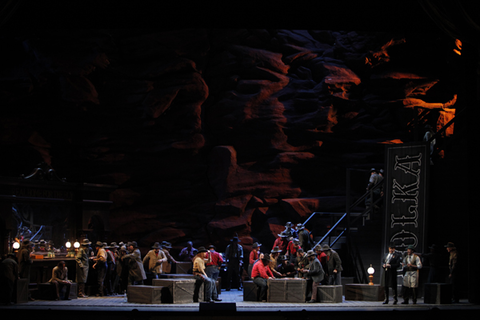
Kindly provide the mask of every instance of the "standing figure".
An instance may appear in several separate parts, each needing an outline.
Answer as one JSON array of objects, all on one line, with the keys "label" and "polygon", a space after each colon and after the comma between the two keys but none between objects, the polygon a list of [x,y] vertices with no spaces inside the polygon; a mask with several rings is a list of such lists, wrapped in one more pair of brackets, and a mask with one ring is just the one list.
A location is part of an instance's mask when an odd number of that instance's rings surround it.
[{"label": "standing figure", "polygon": [[159,243],[160,242],[155,242],[151,249],[145,256],[143,259],[143,264],[148,266],[147,267],[147,271],[151,273],[153,273],[154,277],[157,278],[159,274],[163,273],[162,267],[163,263],[167,262],[167,259]]},{"label": "standing figure", "polygon": [[179,259],[180,261],[193,262],[193,258],[194,258],[196,254],[196,250],[193,246],[193,242],[189,241],[187,242],[187,246],[182,249],[179,254]]},{"label": "standing figure", "polygon": [[297,234],[299,242],[299,246],[306,252],[312,248],[312,242],[313,242],[310,236],[310,232],[306,229],[305,228],[303,224],[299,223],[298,225],[297,223]]},{"label": "standing figure", "polygon": [[88,257],[89,249],[89,245],[92,243],[87,239],[83,239],[80,247],[79,247],[75,257],[76,263],[76,281],[78,285],[78,298],[86,298],[85,291],[85,283],[87,282],[89,267],[89,255]]},{"label": "standing figure", "polygon": [[70,300],[69,296],[70,294],[71,282],[68,278],[68,269],[65,265],[65,261],[61,261],[53,268],[52,273],[52,278],[48,281],[57,287],[56,288],[56,300],[60,300],[60,292],[61,288],[65,286],[66,288],[64,299],[65,300]]},{"label": "standing figure", "polygon": [[258,260],[260,253],[261,244],[257,242],[255,242],[252,246],[252,250],[249,255],[249,262],[248,271],[248,275],[251,279],[251,274],[253,266],[253,265],[257,259]]},{"label": "standing figure", "polygon": [[212,299],[215,301],[223,301],[218,298],[218,293],[217,289],[216,282],[218,278],[221,266],[224,261],[220,253],[216,252],[214,245],[210,245],[206,254],[206,259],[207,257],[209,262],[206,265],[206,269],[205,271],[208,277],[214,281],[214,285],[212,289]]},{"label": "standing figure", "polygon": [[227,267],[226,291],[230,291],[231,287],[232,287],[232,283],[236,283],[238,286],[238,290],[242,290],[242,286],[241,277],[240,271],[243,263],[243,248],[239,243],[240,241],[236,235],[231,241],[231,242],[226,248],[225,252],[225,256]]},{"label": "standing figure", "polygon": [[411,244],[407,248],[407,255],[403,258],[403,262],[402,262],[404,274],[403,283],[403,294],[404,300],[402,304],[409,304],[409,299],[411,296],[414,305],[417,301],[417,290],[419,283],[419,271],[422,267],[421,259],[418,255],[414,254],[414,248]]},{"label": "standing figure", "polygon": [[288,260],[292,263],[295,263],[296,258],[296,254],[297,250],[301,248],[299,240],[295,238],[290,241],[289,242],[287,246],[287,251],[285,256],[286,256]]},{"label": "standing figure", "polygon": [[457,250],[453,242],[448,242],[445,247],[449,254],[449,274],[446,282],[452,285],[452,303],[459,303],[459,287],[457,282],[459,273],[458,268],[458,257]]},{"label": "standing figure", "polygon": [[207,249],[201,246],[198,250],[197,254],[194,258],[193,265],[193,274],[196,281],[195,283],[193,299],[194,302],[198,302],[199,296],[199,291],[202,284],[203,283],[205,287],[205,295],[204,300],[207,302],[214,302],[213,297],[213,286],[215,286],[215,282],[210,278],[207,275],[205,271],[205,262],[210,262],[210,260],[206,258]]},{"label": "standing figure", "polygon": [[104,296],[104,283],[106,275],[107,265],[107,254],[104,248],[104,244],[100,241],[96,241],[96,249],[97,253],[93,260],[95,262],[92,268],[96,270],[97,274],[97,296]]},{"label": "standing figure", "polygon": [[[18,263],[19,269],[19,278],[26,278],[30,285],[30,278],[31,268],[33,261],[31,257],[33,253],[34,244],[29,240],[24,240],[20,249],[17,256]],[[29,292],[28,297],[29,301],[34,301]]]},{"label": "standing figure", "polygon": [[303,278],[305,277],[305,273],[304,270],[308,270],[309,262],[307,257],[306,254],[303,249],[298,249],[296,255],[297,255],[296,262],[297,277],[299,278]]},{"label": "standing figure", "polygon": [[122,258],[127,266],[128,272],[128,276],[127,285],[143,285],[146,278],[146,274],[144,268],[143,262],[141,257],[141,253],[138,247],[137,242],[133,241],[127,243],[127,247],[128,253],[122,257]]},{"label": "standing figure", "polygon": [[177,263],[177,262],[172,256],[170,253],[170,251],[172,247],[171,243],[166,241],[162,241],[161,246],[164,253],[167,259],[167,262],[162,263],[162,273],[171,273],[172,271],[172,265]]},{"label": "standing figure", "polygon": [[329,247],[330,246],[326,244],[322,246],[322,250],[326,255],[326,270],[324,270],[328,278],[327,284],[332,285],[341,285],[341,272],[343,271],[342,262],[338,253],[334,250]]},{"label": "standing figure", "polygon": [[289,234],[284,231],[282,231],[278,236],[274,243],[272,248],[278,247],[281,251],[281,255],[285,255],[287,251],[287,247],[290,240],[289,239]]},{"label": "standing figure", "polygon": [[311,291],[311,299],[307,302],[312,303],[317,302],[317,298],[318,286],[320,286],[325,274],[323,268],[318,260],[316,252],[312,250],[307,252],[307,257],[309,261],[309,266],[308,270],[302,270],[302,272],[306,274],[307,281],[312,284],[308,287]]},{"label": "standing figure", "polygon": [[16,291],[16,287],[19,276],[19,272],[18,265],[15,259],[15,254],[9,253],[3,260],[0,265],[0,303],[4,305],[9,305],[14,303],[15,299],[14,295]]},{"label": "standing figure", "polygon": [[397,304],[398,300],[397,285],[397,269],[401,266],[402,257],[401,253],[396,250],[394,245],[390,244],[388,249],[388,253],[384,255],[382,261],[383,275],[381,279],[382,285],[384,287],[385,299],[383,304],[389,304],[389,287],[393,288],[392,289],[393,295],[393,304]]}]

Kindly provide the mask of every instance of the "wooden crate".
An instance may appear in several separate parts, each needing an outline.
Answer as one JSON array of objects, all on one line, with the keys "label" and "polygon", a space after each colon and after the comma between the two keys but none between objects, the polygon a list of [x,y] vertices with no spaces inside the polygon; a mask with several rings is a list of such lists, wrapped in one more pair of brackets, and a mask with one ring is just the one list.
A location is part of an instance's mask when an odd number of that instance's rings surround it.
[{"label": "wooden crate", "polygon": [[257,301],[257,285],[251,281],[243,281],[243,301]]},{"label": "wooden crate", "polygon": [[282,279],[269,279],[267,282],[268,287],[267,292],[267,302],[297,302],[304,303],[306,300],[306,280],[297,278],[286,278]]},{"label": "wooden crate", "polygon": [[322,285],[317,288],[317,299],[319,302],[330,303],[339,303],[343,302],[343,286],[341,285]]},{"label": "wooden crate", "polygon": [[[162,303],[172,303],[176,304],[183,303],[189,303],[193,302],[193,296],[196,279],[181,279],[163,278],[161,279],[152,279],[152,286],[160,286],[164,287],[162,294]],[[202,285],[199,292],[199,300],[204,300],[204,286]]]},{"label": "wooden crate", "polygon": [[161,301],[163,287],[159,286],[141,285],[129,285],[127,288],[127,298],[128,302],[134,303],[155,304],[159,304],[163,301]]}]

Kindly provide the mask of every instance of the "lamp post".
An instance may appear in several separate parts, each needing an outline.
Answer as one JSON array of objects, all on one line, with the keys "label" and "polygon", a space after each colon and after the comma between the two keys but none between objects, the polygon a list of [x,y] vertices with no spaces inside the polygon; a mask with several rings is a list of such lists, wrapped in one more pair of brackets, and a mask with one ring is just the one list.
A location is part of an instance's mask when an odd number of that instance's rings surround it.
[{"label": "lamp post", "polygon": [[370,266],[367,270],[367,272],[369,275],[369,285],[374,285],[373,280],[373,275],[375,271],[376,270],[372,267],[371,263]]}]

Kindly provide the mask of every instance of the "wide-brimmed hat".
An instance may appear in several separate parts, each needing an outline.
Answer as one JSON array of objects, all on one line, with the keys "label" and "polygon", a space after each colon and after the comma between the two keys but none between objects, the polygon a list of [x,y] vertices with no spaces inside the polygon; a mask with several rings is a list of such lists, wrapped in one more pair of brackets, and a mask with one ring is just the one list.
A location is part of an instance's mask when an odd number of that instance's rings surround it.
[{"label": "wide-brimmed hat", "polygon": [[87,246],[91,244],[91,242],[87,239],[86,238],[82,240],[81,245],[83,246]]},{"label": "wide-brimmed hat", "polygon": [[241,242],[239,238],[237,237],[239,236],[235,236],[231,239],[232,243],[234,241]]},{"label": "wide-brimmed hat", "polygon": [[408,245],[407,248],[408,249],[415,251],[415,247],[412,245]]},{"label": "wide-brimmed hat", "polygon": [[132,241],[127,243],[127,248],[129,246],[133,246],[135,248],[139,247],[138,246],[136,241]]},{"label": "wide-brimmed hat", "polygon": [[202,246],[197,249],[197,254],[200,253],[209,251],[204,247]]},{"label": "wide-brimmed hat", "polygon": [[164,248],[171,249],[172,247],[171,243],[166,241],[162,241],[161,246]]},{"label": "wide-brimmed hat", "polygon": [[448,242],[445,246],[445,248],[455,248],[455,246],[453,242]]},{"label": "wide-brimmed hat", "polygon": [[298,223],[296,227],[297,230],[303,230],[304,229],[304,225],[302,223]]},{"label": "wide-brimmed hat", "polygon": [[104,243],[100,241],[97,241],[96,243],[96,247],[104,247]]},{"label": "wide-brimmed hat", "polygon": [[285,226],[286,227],[292,227],[293,226],[292,222],[287,222]]},{"label": "wide-brimmed hat", "polygon": [[289,260],[289,258],[288,257],[284,255],[280,255],[278,258],[278,261],[282,261]]},{"label": "wide-brimmed hat", "polygon": [[278,246],[275,246],[271,251],[271,253],[280,253],[283,251],[281,250],[280,250]]},{"label": "wide-brimmed hat", "polygon": [[254,244],[253,242],[252,248],[257,248],[263,245],[259,244],[261,243],[256,242]]},{"label": "wide-brimmed hat", "polygon": [[114,249],[119,248],[119,244],[118,246],[116,242],[111,242],[111,243],[108,248]]},{"label": "wide-brimmed hat", "polygon": [[331,250],[330,246],[327,244],[323,244],[325,245],[322,245],[321,249],[322,251],[326,251]]},{"label": "wide-brimmed hat", "polygon": [[317,255],[315,251],[311,250],[308,250],[307,253],[307,257],[314,256],[316,256]]},{"label": "wide-brimmed hat", "polygon": [[212,244],[208,246],[208,249],[212,249],[210,248],[216,249],[216,247]]},{"label": "wide-brimmed hat", "polygon": [[159,242],[155,242],[153,246],[152,245],[152,249],[161,249],[161,246]]}]

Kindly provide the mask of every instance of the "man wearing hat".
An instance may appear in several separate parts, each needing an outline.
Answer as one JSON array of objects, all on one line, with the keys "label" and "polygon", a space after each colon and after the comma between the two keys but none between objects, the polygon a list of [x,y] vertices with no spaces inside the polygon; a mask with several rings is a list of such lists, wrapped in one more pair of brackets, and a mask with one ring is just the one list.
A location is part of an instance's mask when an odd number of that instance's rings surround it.
[{"label": "man wearing hat", "polygon": [[389,304],[389,287],[393,288],[392,289],[394,302],[392,303],[396,305],[398,301],[397,294],[397,269],[401,266],[402,257],[401,253],[397,251],[394,244],[390,244],[388,249],[388,253],[384,255],[382,261],[383,275],[381,279],[381,282],[384,289],[385,297],[383,304]]},{"label": "man wearing hat", "polygon": [[[18,265],[19,269],[19,277],[28,279],[27,280],[30,284],[30,276],[31,268],[33,261],[31,257],[33,253],[32,254],[34,247],[34,243],[27,239],[25,239],[22,243],[21,247],[17,254]],[[29,292],[28,298],[30,301],[34,301]]]},{"label": "man wearing hat", "polygon": [[332,249],[325,243],[322,247],[322,251],[326,254],[325,261],[325,268],[324,270],[328,278],[327,280],[327,284],[332,285],[341,285],[341,272],[343,271],[342,262],[339,255],[336,251]]},{"label": "man wearing hat", "polygon": [[100,241],[96,241],[96,249],[97,253],[93,260],[95,262],[92,268],[96,270],[97,274],[97,286],[98,284],[97,292],[97,296],[104,296],[104,283],[106,274],[107,264],[107,254],[104,248],[104,243]]},{"label": "man wearing hat", "polygon": [[83,239],[80,247],[79,247],[75,257],[76,263],[76,281],[78,285],[78,298],[86,298],[85,291],[85,283],[87,282],[89,267],[89,245],[92,243],[87,239]]},{"label": "man wearing hat", "polygon": [[143,262],[141,257],[141,253],[136,241],[132,241],[127,243],[127,247],[128,253],[121,258],[125,261],[124,267],[125,265],[128,270],[128,279],[127,281],[128,285],[142,285],[146,279],[146,274],[144,268]]},{"label": "man wearing hat", "polygon": [[207,302],[214,302],[213,291],[213,287],[215,286],[215,282],[210,278],[207,275],[205,271],[205,263],[211,262],[207,257],[208,250],[203,247],[199,247],[196,255],[193,261],[193,274],[196,281],[195,284],[193,299],[194,302],[198,302],[200,288],[203,282],[205,289],[205,295],[204,300]]},{"label": "man wearing hat", "polygon": [[404,273],[403,282],[403,294],[404,300],[402,304],[409,304],[409,299],[411,296],[413,304],[416,304],[417,298],[417,290],[419,282],[419,271],[422,267],[422,265],[420,257],[414,253],[415,249],[413,245],[409,245],[407,248],[407,253],[404,257],[402,263]]},{"label": "man wearing hat", "polygon": [[166,241],[162,241],[161,245],[162,249],[167,259],[167,262],[163,263],[162,264],[162,273],[171,273],[172,267],[172,265],[177,263],[177,262],[170,253],[170,251],[172,247],[171,243]]},{"label": "man wearing hat", "polygon": [[270,264],[269,265],[272,272],[276,277],[282,277],[282,275],[281,273],[277,271],[278,263],[278,259],[281,253],[282,252],[278,246],[275,246],[271,251],[269,256],[270,262]]},{"label": "man wearing hat", "polygon": [[159,274],[163,273],[162,266],[163,264],[167,262],[167,259],[163,251],[159,242],[155,242],[152,247],[150,251],[147,253],[143,259],[143,264],[147,266],[147,271],[153,274],[155,278],[159,278],[158,277]]},{"label": "man wearing hat", "polygon": [[232,286],[232,282],[238,284],[238,290],[242,290],[241,273],[241,269],[243,262],[243,247],[239,244],[240,240],[236,235],[231,241],[231,242],[226,248],[224,257],[226,258],[227,269],[226,290],[229,292]]},{"label": "man wearing hat", "polygon": [[252,249],[249,255],[249,259],[248,274],[250,278],[251,276],[251,274],[253,266],[253,265],[257,259],[258,260],[260,252],[261,244],[257,242],[256,242],[252,244]]},{"label": "man wearing hat", "polygon": [[312,248],[312,242],[309,231],[305,229],[304,225],[302,223],[298,223],[296,228],[297,230],[297,235],[299,242],[299,246],[306,252]]},{"label": "man wearing hat", "polygon": [[301,248],[300,243],[301,242],[297,239],[293,239],[288,243],[287,248],[287,250],[285,255],[291,263],[295,263],[296,258],[296,254],[297,250]]},{"label": "man wearing hat", "polygon": [[212,289],[213,296],[213,300],[218,301],[222,301],[218,297],[218,293],[217,289],[216,282],[218,278],[221,266],[224,261],[220,253],[216,252],[214,245],[210,245],[206,254],[206,258],[208,259],[208,263],[206,265],[206,269],[205,271],[208,277],[214,281],[214,285]]},{"label": "man wearing hat", "polygon": [[260,255],[261,258],[259,262],[255,263],[252,269],[251,277],[253,278],[253,282],[257,285],[258,289],[257,300],[260,301],[266,301],[267,299],[268,279],[273,279],[274,277],[271,270],[270,265],[270,258],[266,255]]},{"label": "man wearing hat", "polygon": [[279,263],[277,267],[277,271],[282,275],[282,278],[294,278],[297,272],[294,264],[290,262],[288,257],[284,255],[280,255],[278,259],[277,260]]},{"label": "man wearing hat", "polygon": [[287,251],[287,247],[289,242],[289,235],[287,232],[283,231],[278,235],[278,236],[274,243],[272,248],[278,247],[281,251],[281,255],[285,255]]},{"label": "man wearing hat", "polygon": [[311,291],[311,298],[307,303],[313,303],[317,302],[317,294],[318,288],[323,280],[325,274],[319,260],[318,260],[316,252],[310,249],[306,254],[309,262],[309,266],[308,270],[304,269],[301,272],[305,274],[308,283],[312,283],[308,287]]},{"label": "man wearing hat", "polygon": [[449,254],[449,273],[448,277],[447,282],[448,283],[452,285],[452,302],[457,303],[459,302],[459,287],[457,282],[458,274],[458,259],[457,250],[453,242],[448,242],[445,246],[445,247]]}]

